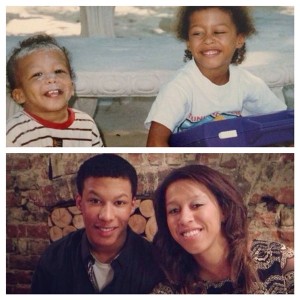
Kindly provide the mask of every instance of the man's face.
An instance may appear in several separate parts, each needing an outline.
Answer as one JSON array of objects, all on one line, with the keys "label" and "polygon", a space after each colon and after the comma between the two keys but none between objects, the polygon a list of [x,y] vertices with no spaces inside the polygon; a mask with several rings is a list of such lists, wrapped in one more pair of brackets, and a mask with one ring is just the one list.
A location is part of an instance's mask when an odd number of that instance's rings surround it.
[{"label": "man's face", "polygon": [[91,245],[92,251],[100,256],[105,253],[116,255],[122,247],[126,239],[126,235],[129,218],[134,209],[134,199],[132,195],[131,185],[129,180],[124,178],[98,177],[89,177],[84,182],[82,196],[78,195],[76,199],[77,206],[81,211],[82,213],[88,239]]}]

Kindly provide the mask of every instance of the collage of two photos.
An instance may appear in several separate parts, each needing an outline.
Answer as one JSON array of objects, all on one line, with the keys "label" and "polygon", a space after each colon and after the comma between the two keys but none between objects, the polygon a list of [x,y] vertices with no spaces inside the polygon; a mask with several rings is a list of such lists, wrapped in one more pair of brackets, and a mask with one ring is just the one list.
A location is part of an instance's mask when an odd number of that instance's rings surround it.
[{"label": "collage of two photos", "polygon": [[295,195],[294,86],[294,6],[6,6],[6,294],[294,294],[294,252],[295,234],[294,199]]},{"label": "collage of two photos", "polygon": [[6,143],[8,147],[144,147],[149,146],[172,147],[258,147],[278,145],[291,146],[294,141],[294,7],[227,7],[220,8],[194,7],[53,7],[7,7],[6,47],[7,59],[7,116]]}]

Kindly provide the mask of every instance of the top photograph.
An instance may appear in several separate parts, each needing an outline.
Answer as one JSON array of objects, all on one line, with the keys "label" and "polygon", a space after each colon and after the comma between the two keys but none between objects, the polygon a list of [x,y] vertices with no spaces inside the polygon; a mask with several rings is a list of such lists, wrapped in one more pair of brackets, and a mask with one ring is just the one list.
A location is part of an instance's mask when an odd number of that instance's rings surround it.
[{"label": "top photograph", "polygon": [[6,6],[6,147],[294,147],[294,7],[289,6],[62,6]]}]

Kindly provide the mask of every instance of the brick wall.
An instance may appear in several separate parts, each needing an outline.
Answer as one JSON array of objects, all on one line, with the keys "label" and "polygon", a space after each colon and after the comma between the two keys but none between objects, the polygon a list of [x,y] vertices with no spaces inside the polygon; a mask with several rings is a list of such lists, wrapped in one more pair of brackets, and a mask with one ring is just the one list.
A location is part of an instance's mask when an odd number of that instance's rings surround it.
[{"label": "brick wall", "polygon": [[[75,178],[76,172],[83,161],[95,154],[7,154],[7,177],[6,182],[7,196],[6,200],[7,212],[7,293],[29,293],[32,273],[41,254],[50,243],[49,232],[49,215],[55,206],[73,206],[76,193]],[[253,237],[278,240],[293,248],[294,244],[294,154],[119,154],[135,166],[139,175],[138,199],[146,199],[150,197],[160,181],[170,170],[187,164],[198,163],[204,164],[214,168],[226,174],[235,182],[242,193],[249,210],[249,228]]]}]

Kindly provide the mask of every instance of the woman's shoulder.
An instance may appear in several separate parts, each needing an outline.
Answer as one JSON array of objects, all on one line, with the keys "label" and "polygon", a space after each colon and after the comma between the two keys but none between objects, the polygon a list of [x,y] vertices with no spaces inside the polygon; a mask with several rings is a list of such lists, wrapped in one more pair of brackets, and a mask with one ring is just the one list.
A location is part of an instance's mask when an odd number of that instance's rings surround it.
[{"label": "woman's shoulder", "polygon": [[294,251],[282,243],[276,241],[254,240],[252,244],[251,253],[257,269],[260,279],[264,286],[264,289],[270,293],[294,293]]},{"label": "woman's shoulder", "polygon": [[280,262],[284,262],[287,260],[286,259],[294,257],[294,250],[288,247],[284,244],[280,242],[276,241],[260,240],[253,240],[251,248],[251,254],[254,260],[258,262],[262,262],[263,261],[271,263],[276,261]]},{"label": "woman's shoulder", "polygon": [[167,281],[163,282],[161,282],[156,285],[152,291],[152,294],[178,294],[178,293],[174,287]]},{"label": "woman's shoulder", "polygon": [[252,252],[254,249],[262,249],[274,251],[277,250],[281,250],[290,249],[283,243],[278,241],[272,240],[264,240],[254,239],[252,242],[251,248]]}]

